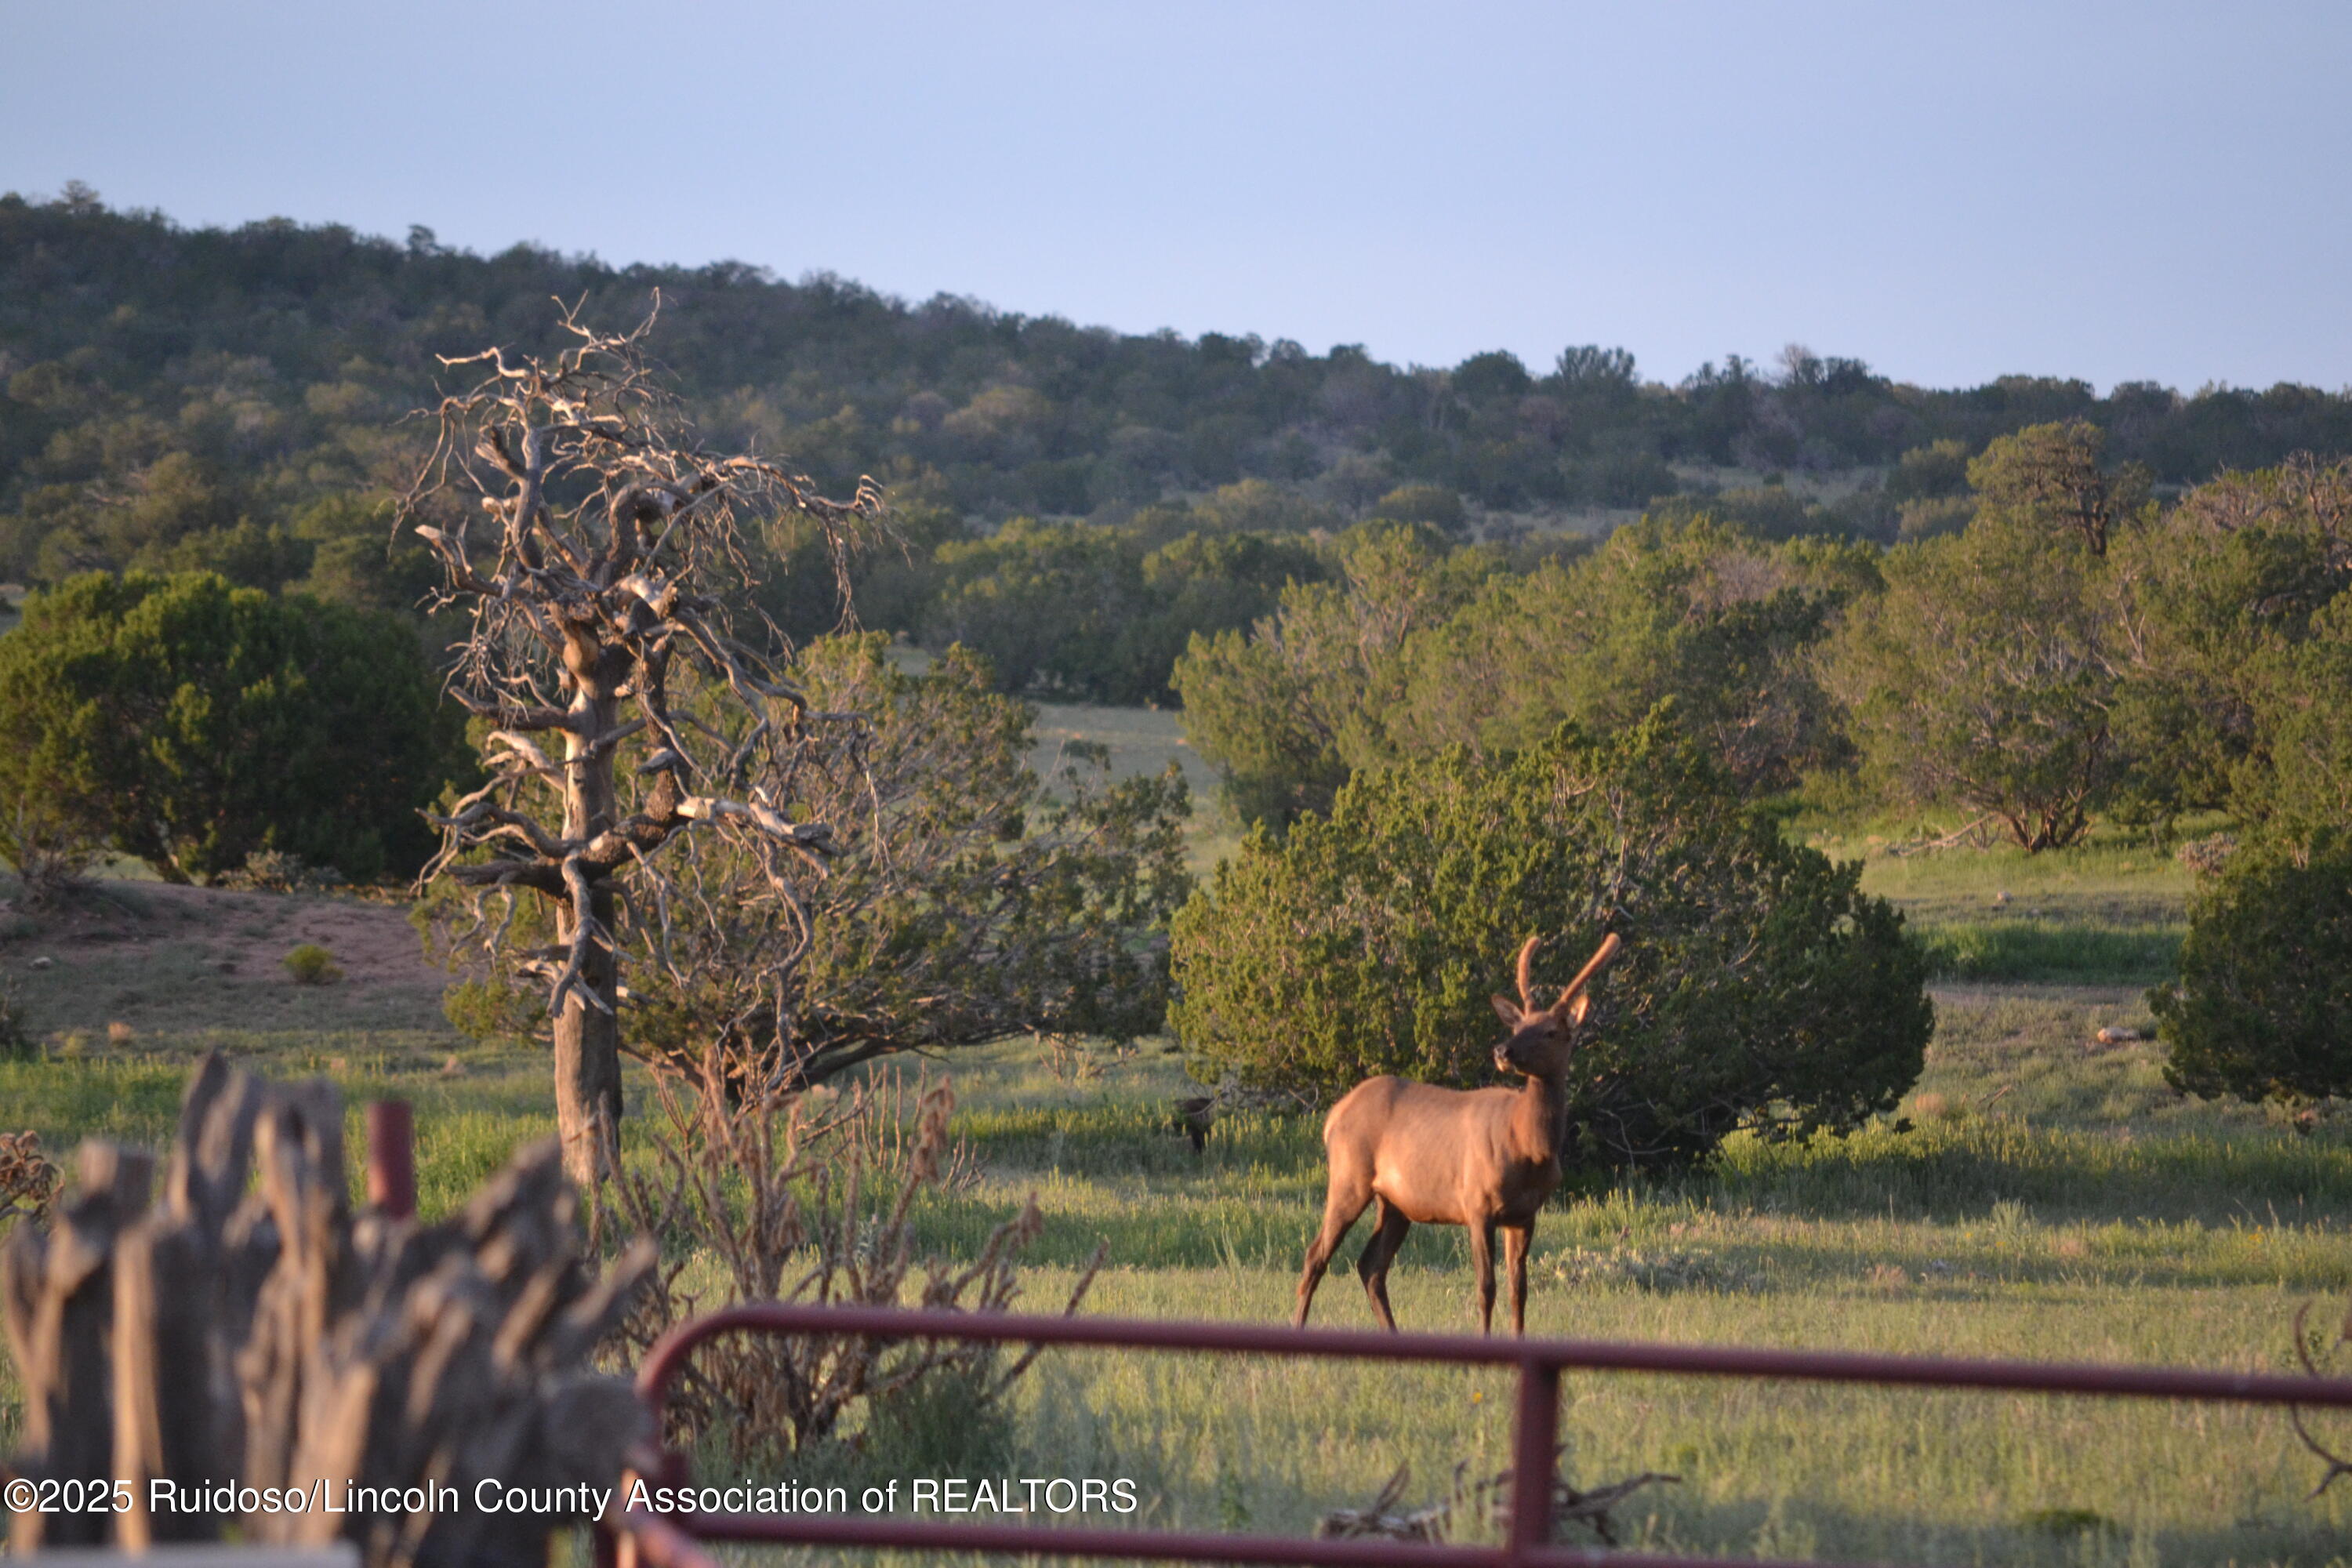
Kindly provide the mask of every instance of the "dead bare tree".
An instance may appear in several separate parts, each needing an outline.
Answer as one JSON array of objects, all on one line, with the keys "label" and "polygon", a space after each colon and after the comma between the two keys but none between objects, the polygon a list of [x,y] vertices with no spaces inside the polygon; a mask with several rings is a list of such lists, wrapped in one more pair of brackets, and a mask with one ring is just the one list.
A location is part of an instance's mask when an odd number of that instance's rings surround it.
[{"label": "dead bare tree", "polygon": [[1483,1328],[1490,1333],[1495,1290],[1492,1245],[1499,1229],[1511,1286],[1514,1332],[1524,1333],[1527,1259],[1537,1215],[1562,1177],[1559,1153],[1565,1112],[1565,1079],[1591,1001],[1586,985],[1620,952],[1620,939],[1612,932],[1550,1005],[1537,1007],[1530,991],[1530,963],[1539,938],[1529,937],[1518,952],[1516,973],[1519,999],[1491,998],[1511,1035],[1494,1049],[1496,1068],[1525,1075],[1524,1088],[1457,1090],[1383,1075],[1366,1080],[1333,1105],[1323,1128],[1329,1170],[1326,1210],[1319,1233],[1308,1250],[1297,1294],[1296,1323],[1302,1328],[1330,1258],[1368,1205],[1379,1204],[1375,1227],[1357,1267],[1381,1326],[1396,1330],[1384,1285],[1388,1268],[1413,1223],[1461,1225],[1469,1231]]},{"label": "dead bare tree", "polygon": [[[749,531],[761,521],[798,514],[821,528],[840,574],[850,548],[874,530],[883,503],[868,478],[847,502],[824,499],[806,476],[753,456],[709,454],[698,446],[643,357],[652,318],[623,335],[583,325],[573,307],[560,321],[574,342],[548,360],[495,350],[443,363],[481,377],[439,404],[435,449],[404,499],[402,518],[436,555],[443,580],[434,608],[462,612],[467,634],[454,645],[449,694],[487,726],[482,759],[490,780],[435,819],[445,837],[419,886],[446,879],[469,893],[470,935],[508,965],[545,979],[553,1035],[557,1117],[567,1173],[585,1184],[600,1175],[600,1121],[616,1125],[622,1113],[616,1010],[622,983],[614,934],[619,885],[653,870],[663,846],[691,826],[729,838],[769,869],[786,920],[803,919],[780,859],[824,857],[833,837],[826,823],[793,819],[794,747],[812,717],[804,696],[778,672],[783,644],[771,625],[739,630],[730,605],[754,576]],[[552,945],[518,952],[507,941],[519,898],[544,900],[553,913]]]}]

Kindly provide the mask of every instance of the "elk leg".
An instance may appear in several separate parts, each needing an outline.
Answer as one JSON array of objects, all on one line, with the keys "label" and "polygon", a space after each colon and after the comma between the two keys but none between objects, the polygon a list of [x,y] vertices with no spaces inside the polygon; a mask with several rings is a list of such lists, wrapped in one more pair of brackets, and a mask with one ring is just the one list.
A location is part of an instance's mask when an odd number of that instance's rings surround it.
[{"label": "elk leg", "polygon": [[1327,1205],[1320,1231],[1307,1251],[1298,1290],[1294,1326],[1305,1327],[1313,1298],[1334,1253],[1371,1199],[1369,1182],[1359,1187],[1351,1184],[1344,1184],[1336,1176],[1327,1194]]},{"label": "elk leg", "polygon": [[1411,1221],[1401,1209],[1382,1199],[1379,1201],[1376,1227],[1359,1259],[1358,1268],[1380,1325],[1391,1331],[1398,1331],[1386,1291],[1386,1279],[1389,1267],[1411,1227]]},{"label": "elk leg", "polygon": [[1476,1279],[1482,1332],[1491,1334],[1492,1329],[1491,1320],[1495,1298],[1494,1249],[1495,1221],[1488,1219],[1472,1219],[1468,1226],[1474,1270]]},{"label": "elk leg", "polygon": [[1527,1264],[1532,1243],[1533,1223],[1531,1219],[1525,1226],[1507,1226],[1502,1229],[1503,1254],[1510,1289],[1514,1333],[1523,1337],[1526,1331],[1525,1310],[1527,1292]]}]

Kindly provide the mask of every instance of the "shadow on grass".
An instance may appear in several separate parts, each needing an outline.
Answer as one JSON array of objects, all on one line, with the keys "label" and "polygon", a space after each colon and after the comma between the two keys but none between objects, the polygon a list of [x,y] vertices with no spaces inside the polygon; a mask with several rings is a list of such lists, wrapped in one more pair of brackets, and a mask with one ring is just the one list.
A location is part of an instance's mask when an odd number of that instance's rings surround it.
[{"label": "shadow on grass", "polygon": [[1937,976],[1948,979],[2081,984],[2153,984],[2169,975],[2176,966],[2181,937],[2178,931],[2084,927],[2030,921],[1925,925],[1919,932]]},{"label": "shadow on grass", "polygon": [[[2334,1226],[2352,1210],[2352,1147],[2331,1137],[2178,1132],[2132,1136],[2040,1127],[2012,1119],[1958,1115],[1899,1133],[1883,1124],[1849,1136],[1777,1143],[1738,1137],[1708,1168],[1589,1194],[1548,1213],[1541,1232],[1553,1242],[1641,1225],[1643,1211],[1685,1215],[1706,1209],[1827,1221],[1900,1220],[1965,1226],[2004,1213],[2030,1215],[2032,1224],[2164,1226],[2310,1235],[2310,1257],[2269,1249],[2230,1257],[2224,1275],[2334,1288],[2345,1269]],[[1315,1223],[1322,1193],[1321,1153],[1303,1119],[1262,1119],[1214,1137],[1201,1159],[1155,1128],[1141,1107],[1101,1107],[975,1117],[973,1144],[991,1173],[984,1189],[925,1207],[924,1239],[961,1250],[974,1247],[1034,1189],[1048,1220],[1033,1258],[1039,1263],[1080,1266],[1101,1241],[1117,1268],[1295,1268]],[[2038,1260],[2019,1278],[2177,1272],[2161,1253],[2133,1244],[2116,1252],[2101,1242],[2084,1258]],[[1454,1227],[1416,1227],[1404,1261],[1454,1266],[1463,1247]],[[2219,1264],[2203,1254],[2182,1279],[2205,1279]],[[1350,1263],[1367,1231],[1361,1221],[1341,1256]]]},{"label": "shadow on grass", "polygon": [[1883,1125],[1846,1136],[1777,1144],[1742,1136],[1725,1144],[1704,1187],[1720,1202],[1821,1218],[1911,1217],[1958,1221],[1984,1215],[2000,1203],[2022,1204],[2042,1215],[2089,1219],[2159,1219],[2225,1225],[2270,1214],[2340,1215],[2352,1208],[2352,1149],[2333,1138],[2185,1133],[2126,1138],[2034,1126],[2007,1118],[1955,1117],[1901,1133]]},{"label": "shadow on grass", "polygon": [[1195,1179],[1255,1169],[1271,1175],[1321,1177],[1324,1158],[1317,1117],[1244,1112],[1219,1117],[1203,1152],[1196,1155],[1175,1125],[1171,1101],[1102,1100],[1070,1106],[985,1107],[960,1111],[953,1129],[992,1172],[1055,1173],[1076,1178],[1153,1177]]}]

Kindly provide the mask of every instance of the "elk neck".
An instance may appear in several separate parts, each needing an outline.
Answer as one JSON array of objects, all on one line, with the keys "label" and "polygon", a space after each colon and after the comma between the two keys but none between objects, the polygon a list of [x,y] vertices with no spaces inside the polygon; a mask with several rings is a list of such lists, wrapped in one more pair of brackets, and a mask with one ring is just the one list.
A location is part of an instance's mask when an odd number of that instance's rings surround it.
[{"label": "elk neck", "polygon": [[1534,1163],[1548,1163],[1557,1157],[1560,1142],[1566,1096],[1562,1074],[1529,1075],[1517,1094],[1510,1119],[1511,1140],[1515,1148]]}]

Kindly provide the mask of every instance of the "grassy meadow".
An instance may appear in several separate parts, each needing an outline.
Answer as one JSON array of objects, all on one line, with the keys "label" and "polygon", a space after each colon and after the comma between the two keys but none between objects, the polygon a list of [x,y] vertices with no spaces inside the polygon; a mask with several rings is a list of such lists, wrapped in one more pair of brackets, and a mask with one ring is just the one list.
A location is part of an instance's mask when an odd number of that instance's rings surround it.
[{"label": "grassy meadow", "polygon": [[[1937,1036],[1899,1121],[1802,1144],[1737,1141],[1706,1171],[1575,1194],[1546,1214],[1532,1264],[1531,1330],[1545,1334],[2289,1370],[2294,1311],[2310,1301],[2331,1325],[2352,1288],[2352,1143],[2344,1130],[2172,1095],[2151,1042],[2099,1045],[2102,1026],[2147,1026],[2142,990],[2172,962],[2191,879],[2170,858],[2117,842],[2035,859],[2000,849],[1896,857],[1860,837],[1823,847],[1866,858],[1865,885],[1900,902],[1939,957]],[[1707,1553],[1949,1563],[2315,1564],[2347,1562],[2347,1496],[2306,1497],[2322,1474],[2276,1412],[2108,1401],[1844,1389],[1610,1374],[1571,1377],[1564,1397],[1565,1473],[1588,1488],[1648,1469],[1680,1474],[1619,1510],[1624,1545]],[[394,1092],[416,1101],[423,1207],[444,1212],[520,1142],[551,1131],[541,1057],[463,1041],[438,1016],[435,977],[392,952],[397,911],[352,901],[108,886],[121,908],[71,931],[16,917],[0,946],[42,1059],[0,1063],[0,1128],[35,1127],[53,1147],[89,1134],[161,1142],[188,1061],[215,1045],[272,1074],[329,1073],[353,1101]],[[1099,1243],[1108,1257],[1088,1312],[1285,1322],[1323,1184],[1315,1119],[1255,1113],[1222,1121],[1199,1157],[1170,1129],[1169,1100],[1185,1089],[1181,1059],[1157,1040],[1076,1058],[1011,1041],[948,1062],[979,1180],[921,1211],[925,1241],[962,1256],[1034,1192],[1047,1218],[1026,1300],[1050,1309]],[[1415,1507],[1506,1465],[1512,1388],[1503,1373],[1074,1352],[1046,1355],[1020,1389],[1010,1426],[875,1442],[870,1479],[936,1474],[1129,1477],[1153,1526],[1307,1532],[1326,1509],[1363,1506],[1401,1463]],[[1040,741],[1104,740],[1122,772],[1181,761],[1201,795],[1193,857],[1203,868],[1232,845],[1171,714],[1049,707]],[[1405,1246],[1391,1289],[1407,1328],[1460,1330],[1475,1321],[1461,1235],[1422,1228]],[[353,953],[344,984],[301,988],[274,966],[298,939]],[[1350,1269],[1361,1226],[1317,1300],[1318,1323],[1370,1323]],[[0,1429],[20,1420],[14,1386],[0,1382]]]}]

